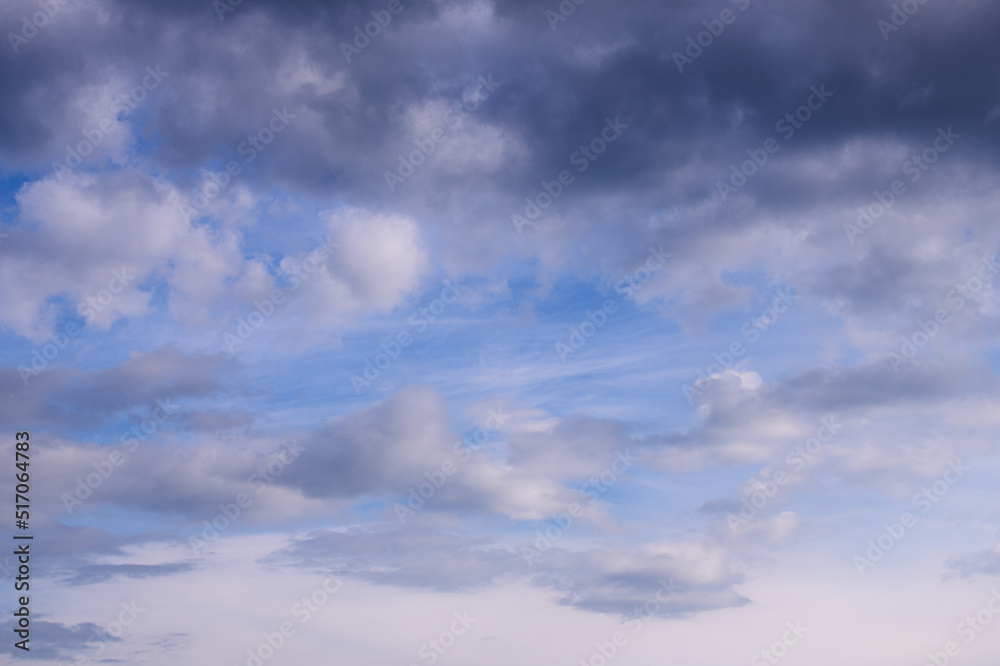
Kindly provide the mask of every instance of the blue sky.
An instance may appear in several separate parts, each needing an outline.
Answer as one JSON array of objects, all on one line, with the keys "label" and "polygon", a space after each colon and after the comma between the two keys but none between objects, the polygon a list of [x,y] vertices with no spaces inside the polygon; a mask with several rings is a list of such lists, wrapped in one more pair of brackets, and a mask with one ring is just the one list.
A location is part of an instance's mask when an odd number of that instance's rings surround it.
[{"label": "blue sky", "polygon": [[[737,1],[624,2],[229,0],[10,0],[0,10],[5,42],[0,54],[0,413],[2,465],[12,465],[15,431],[32,433],[32,652],[5,638],[0,651],[16,663],[380,664],[645,666],[669,658],[695,666],[828,663],[993,665],[1000,642],[1000,526],[996,492],[1000,386],[997,375],[1000,72],[994,43],[999,10],[985,2]],[[0,561],[4,626],[15,608],[10,555]],[[0,494],[14,495],[13,475],[1,473]]]}]

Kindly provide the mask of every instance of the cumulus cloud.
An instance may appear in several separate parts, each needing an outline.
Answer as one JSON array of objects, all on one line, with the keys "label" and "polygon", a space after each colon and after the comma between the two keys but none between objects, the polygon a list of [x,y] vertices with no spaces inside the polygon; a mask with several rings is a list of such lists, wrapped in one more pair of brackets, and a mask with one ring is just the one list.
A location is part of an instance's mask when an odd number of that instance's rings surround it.
[{"label": "cumulus cloud", "polygon": [[176,190],[170,185],[131,171],[103,176],[83,174],[48,178],[25,186],[18,195],[21,226],[7,241],[18,258],[4,264],[4,289],[16,296],[3,321],[11,329],[36,341],[52,335],[59,313],[55,299],[64,298],[70,314],[103,331],[119,319],[149,314],[151,293],[158,280],[169,284],[171,311],[182,320],[203,321],[226,292],[226,282],[240,279],[245,260],[238,251],[239,238],[233,233],[212,234],[209,229],[193,227],[176,204]]},{"label": "cumulus cloud", "polygon": [[[358,207],[329,212],[326,226],[327,236],[332,242],[330,260],[321,263],[320,270],[304,283],[300,306],[307,316],[327,325],[344,320],[344,315],[368,311],[387,311],[401,304],[419,290],[428,269],[428,254],[419,226],[410,218],[374,214]],[[288,274],[300,273],[306,261],[310,261],[309,256],[295,257],[289,256],[282,260],[280,268]]]}]

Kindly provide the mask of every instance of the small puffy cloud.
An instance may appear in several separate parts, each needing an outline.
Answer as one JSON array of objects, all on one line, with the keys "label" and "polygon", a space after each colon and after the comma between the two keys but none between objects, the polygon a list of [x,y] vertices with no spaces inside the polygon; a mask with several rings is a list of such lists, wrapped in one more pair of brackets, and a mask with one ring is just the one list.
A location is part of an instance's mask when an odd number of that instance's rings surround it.
[{"label": "small puffy cloud", "polygon": [[82,173],[48,178],[25,185],[17,195],[20,224],[6,241],[15,256],[0,267],[0,287],[11,296],[10,307],[4,309],[0,322],[17,333],[37,341],[50,335],[59,314],[56,301],[63,298],[72,315],[82,317],[98,330],[106,330],[118,319],[148,315],[153,283],[163,279],[169,286],[170,309],[178,319],[188,322],[210,320],[230,290],[230,283],[238,283],[245,269],[238,233],[231,231],[212,232],[209,228],[192,225],[177,204],[177,193],[172,185],[131,170],[96,176]]},{"label": "small puffy cloud", "polygon": [[428,251],[419,226],[411,219],[399,216],[376,214],[360,208],[343,208],[328,214],[326,231],[329,244],[329,256],[322,247],[310,253],[286,256],[279,264],[284,275],[307,275],[301,286],[297,307],[306,319],[319,326],[337,325],[361,313],[389,311],[403,303],[419,290],[429,267]]},{"label": "small puffy cloud", "polygon": [[946,577],[951,578],[973,579],[984,576],[995,576],[1000,575],[1000,543],[990,548],[961,555],[956,555],[949,558],[946,563]]}]

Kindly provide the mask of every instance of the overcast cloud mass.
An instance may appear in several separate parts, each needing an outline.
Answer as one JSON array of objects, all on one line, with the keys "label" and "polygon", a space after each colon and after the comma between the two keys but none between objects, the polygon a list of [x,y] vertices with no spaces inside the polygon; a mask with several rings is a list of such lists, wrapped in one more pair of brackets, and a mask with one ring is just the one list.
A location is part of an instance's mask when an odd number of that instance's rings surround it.
[{"label": "overcast cloud mass", "polygon": [[[425,666],[725,664],[994,666],[1000,646],[1000,346],[1000,5],[984,0],[369,0],[6,0],[0,7],[0,479],[2,654],[15,663]],[[31,652],[16,648],[16,625],[15,432],[31,439]]]}]

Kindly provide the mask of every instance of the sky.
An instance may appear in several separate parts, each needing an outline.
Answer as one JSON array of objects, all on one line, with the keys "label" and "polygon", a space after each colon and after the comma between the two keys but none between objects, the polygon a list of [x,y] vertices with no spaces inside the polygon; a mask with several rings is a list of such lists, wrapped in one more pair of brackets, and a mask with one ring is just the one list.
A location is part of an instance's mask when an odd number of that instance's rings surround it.
[{"label": "sky", "polygon": [[[3,500],[0,600],[3,663],[428,666],[725,664],[993,666],[1000,646],[1000,513],[996,433],[1000,432],[1000,60],[996,43],[1000,6],[985,0],[370,0],[6,0],[0,13],[0,490]],[[30,651],[17,647],[18,567],[14,536],[30,534]],[[18,528],[14,518],[19,432],[30,434],[30,526]]]}]

